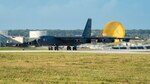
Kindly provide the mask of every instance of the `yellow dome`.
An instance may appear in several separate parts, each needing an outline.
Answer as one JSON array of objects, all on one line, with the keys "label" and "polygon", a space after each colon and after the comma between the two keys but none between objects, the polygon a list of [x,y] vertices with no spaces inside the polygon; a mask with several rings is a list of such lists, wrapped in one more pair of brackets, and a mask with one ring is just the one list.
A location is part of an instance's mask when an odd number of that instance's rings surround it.
[{"label": "yellow dome", "polygon": [[[103,30],[102,31],[101,35],[104,36],[108,36],[115,37],[124,38],[125,34],[125,30],[123,26],[120,22],[113,21],[108,23],[107,23]],[[119,40],[115,40],[115,42],[119,42]]]}]

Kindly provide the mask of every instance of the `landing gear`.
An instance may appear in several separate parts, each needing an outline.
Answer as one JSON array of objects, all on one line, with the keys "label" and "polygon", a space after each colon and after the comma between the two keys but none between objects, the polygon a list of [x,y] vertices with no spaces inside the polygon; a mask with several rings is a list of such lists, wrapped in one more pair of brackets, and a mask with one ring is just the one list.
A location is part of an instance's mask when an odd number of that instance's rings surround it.
[{"label": "landing gear", "polygon": [[71,50],[71,46],[67,46],[67,50]]},{"label": "landing gear", "polygon": [[73,50],[77,50],[77,46],[73,46]]},{"label": "landing gear", "polygon": [[49,45],[48,50],[53,50],[53,48],[54,47],[50,46]]},{"label": "landing gear", "polygon": [[77,46],[67,46],[67,50],[77,50]]},{"label": "landing gear", "polygon": [[50,46],[49,45],[48,50],[59,50],[58,46]]},{"label": "landing gear", "polygon": [[57,45],[56,47],[55,45],[54,49],[57,50],[59,50]]},{"label": "landing gear", "polygon": [[[76,51],[77,50],[77,46],[67,46],[67,50],[72,51],[70,50]],[[57,50],[58,52],[59,48],[58,46],[50,46],[49,45],[48,50]]]}]

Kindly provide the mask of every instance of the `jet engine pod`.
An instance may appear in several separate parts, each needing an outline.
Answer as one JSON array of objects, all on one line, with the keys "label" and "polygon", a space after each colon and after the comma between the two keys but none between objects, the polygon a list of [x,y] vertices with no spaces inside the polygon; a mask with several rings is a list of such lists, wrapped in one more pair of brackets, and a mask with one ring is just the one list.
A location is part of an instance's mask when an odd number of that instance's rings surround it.
[{"label": "jet engine pod", "polygon": [[[107,23],[103,30],[102,29],[101,35],[104,36],[109,36],[113,37],[124,38],[125,34],[125,30],[123,26],[120,22],[113,21],[108,23]],[[117,43],[115,42],[119,42],[121,41],[117,39],[113,42]]]},{"label": "jet engine pod", "polygon": [[131,40],[129,39],[123,39],[123,41],[128,42]]},{"label": "jet engine pod", "polygon": [[112,43],[116,40],[112,39],[101,39],[103,40],[98,40],[99,42],[106,43]]},{"label": "jet engine pod", "polygon": [[87,43],[91,43],[91,39],[87,39],[86,42]]}]

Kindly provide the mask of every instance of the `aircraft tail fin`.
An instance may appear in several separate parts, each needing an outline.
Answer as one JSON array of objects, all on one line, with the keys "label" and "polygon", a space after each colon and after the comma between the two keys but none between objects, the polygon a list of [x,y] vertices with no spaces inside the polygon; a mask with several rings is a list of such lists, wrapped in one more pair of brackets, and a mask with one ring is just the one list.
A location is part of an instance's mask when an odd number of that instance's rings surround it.
[{"label": "aircraft tail fin", "polygon": [[90,17],[87,21],[85,28],[83,32],[82,37],[90,37],[91,35],[91,31],[92,23],[92,19]]}]

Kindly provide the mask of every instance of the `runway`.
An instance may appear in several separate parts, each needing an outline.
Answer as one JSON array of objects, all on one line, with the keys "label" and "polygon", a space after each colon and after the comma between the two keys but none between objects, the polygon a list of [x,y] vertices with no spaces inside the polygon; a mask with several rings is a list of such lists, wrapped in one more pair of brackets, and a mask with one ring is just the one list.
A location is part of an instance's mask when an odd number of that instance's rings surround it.
[{"label": "runway", "polygon": [[6,53],[19,52],[27,52],[25,53],[32,52],[51,52],[49,53],[53,52],[60,53],[60,52],[71,53],[116,53],[120,54],[118,53],[123,54],[150,54],[150,50],[84,50],[72,51],[62,50],[56,51],[42,50],[0,50],[0,53]]}]

